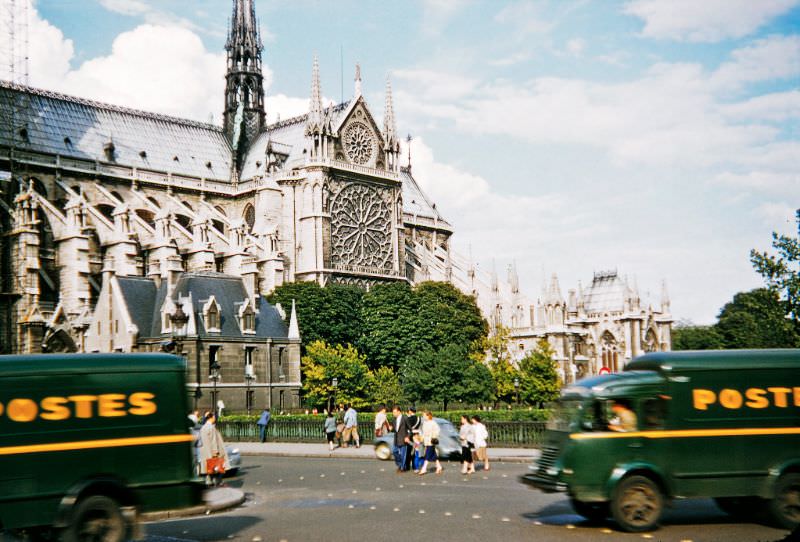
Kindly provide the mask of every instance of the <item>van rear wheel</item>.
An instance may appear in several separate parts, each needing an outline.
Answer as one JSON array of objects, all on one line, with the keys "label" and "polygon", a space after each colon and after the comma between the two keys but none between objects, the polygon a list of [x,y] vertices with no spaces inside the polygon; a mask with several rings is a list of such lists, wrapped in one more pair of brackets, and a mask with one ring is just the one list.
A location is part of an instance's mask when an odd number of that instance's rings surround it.
[{"label": "van rear wheel", "polygon": [[123,542],[126,538],[126,524],[117,502],[105,496],[96,495],[80,500],[76,506],[71,524],[62,532],[62,541],[67,542]]},{"label": "van rear wheel", "polygon": [[590,502],[580,501],[573,498],[570,501],[572,506],[576,513],[584,517],[591,523],[599,523],[606,519],[609,515],[609,502]]},{"label": "van rear wheel", "polygon": [[663,510],[664,500],[659,487],[650,479],[644,476],[633,475],[625,478],[618,484],[611,502],[611,512],[614,519],[623,530],[630,532],[639,532],[651,530],[657,525]]},{"label": "van rear wheel", "polygon": [[768,504],[768,509],[772,520],[781,527],[792,530],[800,526],[800,474],[796,473],[785,473],[778,480],[775,487],[775,497]]}]

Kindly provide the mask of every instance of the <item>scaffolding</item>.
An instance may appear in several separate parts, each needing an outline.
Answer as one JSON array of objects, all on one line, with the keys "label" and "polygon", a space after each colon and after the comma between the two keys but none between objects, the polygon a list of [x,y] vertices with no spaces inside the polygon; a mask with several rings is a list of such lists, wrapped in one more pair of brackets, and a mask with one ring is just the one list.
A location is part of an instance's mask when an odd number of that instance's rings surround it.
[{"label": "scaffolding", "polygon": [[[5,133],[5,143],[0,145],[0,149],[9,158],[0,164],[0,354],[11,353],[16,350],[16,304],[20,297],[20,290],[12,263],[13,239],[9,234],[13,227],[12,209],[14,205],[14,199],[24,181],[22,172],[15,167],[14,156],[15,145],[14,141],[15,135],[24,127],[19,125],[25,117],[22,113],[28,106],[26,93],[5,93],[6,98],[14,103],[3,104],[3,110],[9,112],[0,119],[0,131]],[[0,0],[0,79],[27,86],[29,82],[29,22],[30,0]],[[21,99],[14,98],[15,94],[21,95]]]}]

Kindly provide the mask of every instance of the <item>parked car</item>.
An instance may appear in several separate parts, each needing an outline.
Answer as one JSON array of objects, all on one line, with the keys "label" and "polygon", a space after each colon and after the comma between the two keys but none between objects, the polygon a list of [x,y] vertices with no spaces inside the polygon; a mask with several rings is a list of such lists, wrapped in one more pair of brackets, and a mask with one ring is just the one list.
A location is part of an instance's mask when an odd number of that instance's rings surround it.
[{"label": "parked car", "polygon": [[226,452],[228,456],[229,464],[229,469],[225,472],[225,476],[233,476],[237,475],[242,462],[241,454],[239,448],[234,448],[230,446],[226,446]]},{"label": "parked car", "polygon": [[[442,458],[447,458],[456,456],[460,456],[461,448],[458,431],[450,421],[440,418],[434,418],[440,428],[439,444],[437,446],[437,453]],[[376,438],[374,444],[376,457],[381,460],[388,460],[393,458],[392,450],[394,441],[394,433],[388,433],[384,435]]]}]

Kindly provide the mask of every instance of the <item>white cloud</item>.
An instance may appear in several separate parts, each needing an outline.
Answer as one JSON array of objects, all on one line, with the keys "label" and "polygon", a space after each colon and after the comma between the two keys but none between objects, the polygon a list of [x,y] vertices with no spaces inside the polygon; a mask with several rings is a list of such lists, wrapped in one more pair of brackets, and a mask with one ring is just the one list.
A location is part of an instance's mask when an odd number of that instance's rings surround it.
[{"label": "white cloud", "polygon": [[[791,172],[782,172],[758,170],[753,170],[746,173],[735,173],[727,172],[719,174],[714,178],[714,182],[725,185],[737,187],[753,189],[762,194],[770,194],[783,195],[789,197],[794,196],[800,205],[800,175],[797,171]],[[800,161],[799,157],[796,161]]]},{"label": "white cloud", "polygon": [[273,95],[268,94],[265,98],[265,105],[268,123],[273,123],[280,119],[284,120],[289,118],[307,113],[309,109],[309,98],[302,98],[290,97],[283,94]]},{"label": "white cloud", "polygon": [[[792,60],[797,38],[772,37],[732,52],[730,61],[711,73],[698,64],[682,63],[658,63],[637,79],[619,83],[602,83],[554,77],[540,77],[523,84],[503,80],[485,81],[454,74],[429,70],[406,70],[396,72],[396,78],[404,84],[397,90],[397,100],[407,112],[418,118],[446,123],[466,132],[509,136],[532,143],[579,144],[602,149],[618,164],[650,164],[706,167],[752,156],[779,136],[780,128],[764,122],[796,115],[797,92],[763,99],[721,103],[722,96],[729,94],[731,84],[791,77],[800,69]],[[757,116],[758,109],[770,109],[769,117]]]},{"label": "white cloud", "polygon": [[148,4],[139,0],[99,0],[100,4],[107,10],[129,16],[142,15],[148,12],[152,9]]},{"label": "white cloud", "polygon": [[422,29],[424,33],[435,36],[448,24],[452,17],[469,4],[473,0],[422,0]]},{"label": "white cloud", "polygon": [[495,15],[494,20],[499,23],[509,25],[515,28],[519,32],[523,34],[543,34],[549,32],[553,27],[553,22],[545,20],[542,14],[543,5],[525,1],[518,1],[504,7]]},{"label": "white cloud", "polygon": [[731,38],[739,38],[749,35],[774,18],[787,12],[799,3],[797,0],[636,0],[626,5],[622,12],[642,19],[645,23],[642,33],[644,37],[694,42],[716,42]]},{"label": "white cloud", "polygon": [[795,35],[789,36],[774,35],[764,39],[757,40],[751,45],[735,50],[731,54],[731,60],[721,65],[714,73],[710,81],[721,89],[727,89],[740,86],[747,83],[794,78],[800,75],[800,36]]},{"label": "white cloud", "polygon": [[489,60],[489,64],[493,66],[498,66],[500,67],[516,65],[524,62],[532,58],[530,53],[520,51],[501,58]]},{"label": "white cloud", "polygon": [[757,96],[741,102],[721,105],[719,109],[730,119],[742,121],[749,120],[756,120],[780,122],[800,117],[800,89],[783,92],[779,92]]},{"label": "white cloud", "polygon": [[110,55],[88,60],[65,75],[58,89],[68,93],[138,108],[207,121],[210,114],[220,115],[223,105],[225,55],[208,53],[197,35],[185,28],[170,26],[157,26],[146,24],[118,35],[114,41]]},{"label": "white cloud", "polygon": [[764,224],[775,229],[780,233],[787,235],[794,236],[797,234],[797,229],[796,214],[800,204],[791,205],[785,202],[776,202],[771,201],[760,204],[756,209],[756,214],[762,218]]},{"label": "white cloud", "polygon": [[575,38],[568,41],[566,45],[567,51],[570,54],[574,56],[580,56],[582,55],[586,45],[585,40],[579,38]]}]

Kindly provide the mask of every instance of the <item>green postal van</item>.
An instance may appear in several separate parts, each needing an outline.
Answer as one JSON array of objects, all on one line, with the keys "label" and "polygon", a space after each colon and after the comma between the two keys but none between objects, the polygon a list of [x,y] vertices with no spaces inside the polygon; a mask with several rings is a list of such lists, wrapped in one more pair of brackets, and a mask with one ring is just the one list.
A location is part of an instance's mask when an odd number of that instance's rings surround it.
[{"label": "green postal van", "polygon": [[184,361],[176,356],[157,354],[59,355],[0,356],[0,530],[24,530],[34,533],[55,529],[62,540],[98,540],[113,541],[139,537],[136,513],[193,506],[201,502],[202,484],[194,478],[192,437],[188,429]]},{"label": "green postal van", "polygon": [[[611,515],[625,531],[652,530],[659,520],[666,501],[674,498],[713,497],[722,509],[734,515],[765,511],[782,527],[793,529],[800,523],[800,350],[742,350],[724,351],[650,353],[631,361],[622,373],[586,378],[564,389],[549,423],[540,458],[520,480],[545,492],[566,491],[577,513],[595,521]],[[627,410],[627,429],[614,420],[616,406]]]}]

